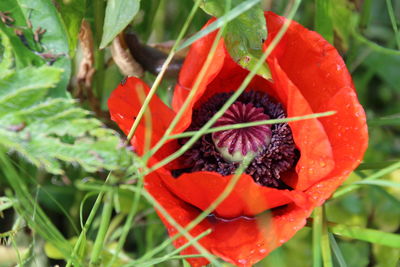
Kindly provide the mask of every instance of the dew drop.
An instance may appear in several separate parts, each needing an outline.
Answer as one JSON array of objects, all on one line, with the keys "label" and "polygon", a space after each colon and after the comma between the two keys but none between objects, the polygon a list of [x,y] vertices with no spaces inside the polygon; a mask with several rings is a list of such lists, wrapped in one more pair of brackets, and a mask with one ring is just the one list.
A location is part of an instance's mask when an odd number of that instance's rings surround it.
[{"label": "dew drop", "polygon": [[238,262],[241,264],[246,265],[247,264],[247,260],[243,259],[239,259]]}]

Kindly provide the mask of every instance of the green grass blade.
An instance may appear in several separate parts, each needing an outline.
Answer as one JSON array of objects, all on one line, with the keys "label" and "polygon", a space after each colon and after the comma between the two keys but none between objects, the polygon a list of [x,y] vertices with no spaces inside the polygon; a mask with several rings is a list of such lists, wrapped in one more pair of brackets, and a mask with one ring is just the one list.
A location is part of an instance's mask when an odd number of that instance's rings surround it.
[{"label": "green grass blade", "polygon": [[[386,175],[400,168],[400,162],[396,162],[398,163],[393,164],[388,167],[384,168],[372,175],[363,180],[364,181],[369,181],[378,179],[385,175]],[[345,194],[355,190],[359,188],[362,185],[354,184],[350,184],[348,185],[344,185],[343,187],[336,191],[336,192],[333,196],[333,198],[336,198],[341,196]]]},{"label": "green grass blade", "polygon": [[[209,130],[204,131],[204,135],[207,134],[216,132],[221,131],[233,129],[237,129],[256,126],[261,125],[284,123],[294,121],[304,120],[313,118],[317,118],[322,117],[334,115],[337,112],[333,111],[329,111],[329,112],[318,113],[301,116],[294,117],[282,119],[277,119],[258,121],[246,123],[232,124],[230,125],[217,127],[208,129]],[[171,135],[168,139],[173,139],[190,137],[196,134],[198,132],[196,131],[189,131],[179,134]]]},{"label": "green grass blade", "polygon": [[313,254],[312,252],[313,258],[313,267],[321,267],[322,265],[322,254],[321,249],[322,229],[322,222],[323,218],[322,213],[322,207],[318,207],[314,209],[313,217],[312,232],[312,242]]},{"label": "green grass blade", "polygon": [[[105,194],[105,186],[103,186],[102,189],[98,195],[94,204],[85,223],[72,252],[72,256],[73,256],[77,255],[79,250],[82,246],[82,243],[85,241],[87,232],[89,229],[101,204],[101,200],[103,199],[103,195]],[[110,172],[107,178],[104,183],[106,185],[108,182],[112,172]],[[71,267],[73,263],[69,260],[66,265],[67,267]]]},{"label": "green grass blade", "polygon": [[108,267],[110,267],[114,264],[118,257],[118,256],[122,249],[128,235],[130,229],[134,223],[134,218],[138,210],[140,202],[140,198],[142,194],[144,177],[140,174],[140,172],[136,169],[136,173],[138,177],[138,182],[136,188],[137,188],[137,192],[135,193],[135,197],[133,201],[132,207],[129,212],[122,230],[121,236],[119,238],[118,243],[112,258],[108,265]]},{"label": "green grass blade", "polygon": [[390,160],[379,162],[372,162],[362,163],[358,166],[356,170],[358,171],[367,170],[377,170],[385,168],[400,161],[400,159],[396,159],[398,160]]},{"label": "green grass blade", "polygon": [[322,35],[329,43],[333,44],[333,25],[330,12],[331,6],[330,8],[331,3],[332,5],[331,0],[315,0],[315,27],[316,31]]},{"label": "green grass blade", "polygon": [[345,260],[339,247],[333,234],[331,233],[329,233],[329,238],[332,250],[335,257],[337,261],[339,267],[347,267],[346,261]]},{"label": "green grass blade", "polygon": [[400,50],[400,36],[398,31],[397,20],[395,16],[393,6],[391,0],[386,0],[386,3],[389,16],[394,33],[397,45],[399,50]]},{"label": "green grass blade", "polygon": [[76,265],[79,265],[79,261],[75,256],[71,254],[72,248],[70,244],[63,236],[50,220],[29,192],[27,184],[24,183],[25,179],[22,178],[18,173],[7,157],[3,150],[0,150],[0,162],[1,170],[4,174],[5,178],[15,193],[16,198],[13,201],[13,205],[17,212],[27,221],[28,225],[47,241],[56,246],[65,258]]},{"label": "green grass blade", "polygon": [[328,230],[336,235],[368,242],[372,243],[400,249],[400,234],[395,234],[381,231],[372,229],[364,228],[356,226],[351,226],[339,224],[328,223]]},{"label": "green grass blade", "polygon": [[325,267],[333,267],[330,242],[328,229],[324,206],[322,206],[322,227],[321,246],[323,265]]},{"label": "green grass blade", "polygon": [[89,266],[99,266],[101,262],[101,254],[103,251],[105,240],[106,235],[110,222],[113,209],[112,200],[112,193],[108,193],[105,198],[104,201],[105,202],[103,208],[100,224],[93,248],[90,260]]},{"label": "green grass blade", "polygon": [[368,120],[367,123],[369,127],[386,126],[396,126],[400,125],[400,116],[398,115],[391,115],[393,116]]},{"label": "green grass blade", "polygon": [[399,182],[395,182],[386,180],[371,180],[373,181],[367,180],[362,180],[364,181],[355,182],[352,184],[361,185],[372,185],[376,186],[391,187],[399,187],[400,189],[400,184]]}]

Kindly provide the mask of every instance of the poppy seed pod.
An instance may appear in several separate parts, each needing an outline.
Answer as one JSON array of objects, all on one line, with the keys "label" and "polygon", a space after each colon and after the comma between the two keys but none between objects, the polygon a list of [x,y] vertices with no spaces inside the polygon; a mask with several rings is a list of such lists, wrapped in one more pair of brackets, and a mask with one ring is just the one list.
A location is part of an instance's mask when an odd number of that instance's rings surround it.
[{"label": "poppy seed pod", "polygon": [[[232,178],[243,155],[254,152],[254,159],[240,177],[231,193],[211,214],[190,231],[191,236],[197,236],[209,228],[213,231],[198,242],[211,253],[233,264],[240,266],[250,266],[287,241],[304,226],[313,209],[323,203],[360,163],[368,144],[368,135],[365,114],[359,102],[349,73],[342,59],[334,47],[315,32],[308,30],[296,22],[291,22],[287,31],[267,59],[272,76],[272,82],[256,75],[244,92],[217,122],[215,126],[299,116],[328,111],[337,111],[333,116],[234,130],[204,135],[183,156],[145,176],[145,188],[182,227],[186,226],[211,204],[221,193]],[[224,45],[224,40],[220,40],[210,65],[201,81],[193,99],[175,128],[174,133],[197,130],[209,120],[240,85],[249,72],[232,60]],[[142,120],[139,124],[132,143],[140,156],[145,150],[146,125],[152,124],[151,146],[156,145],[189,94],[206,59],[216,35],[214,32],[194,42],[181,70],[173,98],[172,110],[154,96],[149,105],[151,121]],[[129,78],[125,84],[119,86],[112,94],[108,103],[112,119],[127,133],[140,109],[142,102],[137,90],[138,86],[148,92],[148,86],[137,78]],[[264,49],[268,46],[282,26],[286,19],[271,12],[265,12],[269,38],[264,42]],[[148,160],[150,167],[179,149],[187,140],[174,140],[168,142]],[[190,258],[189,262],[194,266],[208,264],[205,258]],[[179,232],[160,215],[171,236]],[[183,245],[188,241],[182,236],[174,241],[176,248]],[[181,254],[198,254],[197,250],[190,245]]]}]

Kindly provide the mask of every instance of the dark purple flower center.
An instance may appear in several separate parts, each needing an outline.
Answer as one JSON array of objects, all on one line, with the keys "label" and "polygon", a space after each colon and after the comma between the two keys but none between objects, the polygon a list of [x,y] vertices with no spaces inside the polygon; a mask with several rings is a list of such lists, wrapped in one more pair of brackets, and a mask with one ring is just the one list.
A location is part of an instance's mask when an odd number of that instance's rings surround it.
[{"label": "dark purple flower center", "polygon": [[[254,155],[260,152],[268,146],[271,140],[272,132],[269,125],[258,125],[249,127],[236,129],[231,129],[213,133],[212,135],[212,139],[218,151],[221,153],[222,157],[228,161],[235,162],[240,162],[250,153]],[[268,120],[269,116],[265,114],[263,109],[254,107],[252,103],[245,104],[238,101],[233,104],[230,107],[217,121],[214,125],[214,127],[219,126],[224,126],[236,124]]]},{"label": "dark purple flower center", "polygon": [[[299,159],[300,153],[296,148],[290,127],[286,122],[270,125],[262,125],[245,128],[226,130],[202,136],[182,157],[187,167],[183,169],[173,170],[172,174],[177,178],[183,173],[201,171],[210,171],[217,172],[223,175],[230,175],[234,173],[243,158],[250,153],[254,153],[255,157],[249,165],[245,172],[251,176],[257,184],[270,187],[291,189],[281,179],[283,174],[293,169]],[[272,119],[281,119],[287,117],[281,104],[277,102],[266,94],[260,92],[250,91],[243,93],[215,124],[214,127],[249,122]],[[198,131],[224,104],[233,93],[220,93],[209,98],[205,103],[193,110],[192,122],[187,131]],[[180,139],[181,146],[189,139]]]}]

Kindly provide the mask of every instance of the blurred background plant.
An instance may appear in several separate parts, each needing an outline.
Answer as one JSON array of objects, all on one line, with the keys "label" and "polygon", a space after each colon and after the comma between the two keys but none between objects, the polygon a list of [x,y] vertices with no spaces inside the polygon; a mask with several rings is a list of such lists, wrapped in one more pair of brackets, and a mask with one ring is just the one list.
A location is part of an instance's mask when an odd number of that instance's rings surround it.
[{"label": "blurred background plant", "polygon": [[[167,236],[166,231],[155,213],[151,198],[142,198],[133,175],[142,162],[124,143],[123,137],[109,118],[106,102],[111,92],[126,75],[142,76],[148,84],[152,84],[193,8],[194,2],[187,0],[120,0],[97,1],[75,0],[1,0],[0,6],[0,266],[25,265],[29,266],[70,265],[80,266],[134,265],[153,266],[186,266],[187,264],[172,245],[157,250]],[[318,31],[341,52],[353,77],[361,103],[367,111],[370,136],[370,144],[363,163],[325,205],[314,213],[313,220],[292,239],[256,266],[399,266],[400,248],[400,37],[399,29],[400,0],[303,0],[294,19],[308,28]],[[158,95],[169,105],[176,76],[186,52],[183,48],[174,57],[157,91]],[[185,37],[190,41],[198,39],[199,35],[194,35],[211,16],[199,8],[191,20]],[[296,1],[286,0],[259,0],[262,9],[286,15]],[[152,251],[159,251],[152,259],[146,256]]]}]

